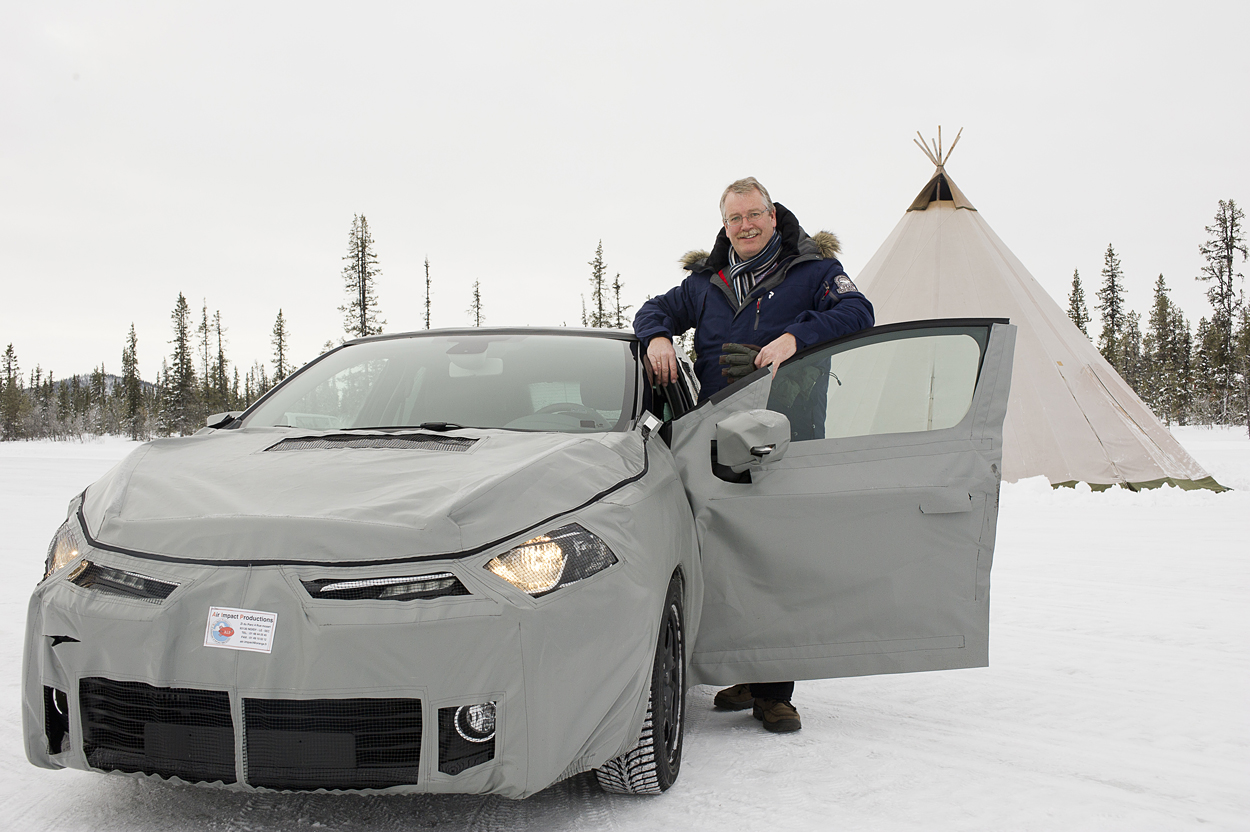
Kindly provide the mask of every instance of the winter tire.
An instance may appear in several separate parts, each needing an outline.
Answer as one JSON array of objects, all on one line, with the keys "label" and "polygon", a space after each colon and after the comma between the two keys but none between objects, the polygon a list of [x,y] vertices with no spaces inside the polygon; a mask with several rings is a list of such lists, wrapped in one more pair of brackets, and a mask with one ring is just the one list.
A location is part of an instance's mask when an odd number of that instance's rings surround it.
[{"label": "winter tire", "polygon": [[682,582],[676,573],[670,582],[666,596],[653,667],[647,711],[639,738],[634,747],[595,770],[598,781],[603,790],[611,793],[636,795],[659,794],[667,790],[676,780],[680,769],[684,728],[684,646]]}]

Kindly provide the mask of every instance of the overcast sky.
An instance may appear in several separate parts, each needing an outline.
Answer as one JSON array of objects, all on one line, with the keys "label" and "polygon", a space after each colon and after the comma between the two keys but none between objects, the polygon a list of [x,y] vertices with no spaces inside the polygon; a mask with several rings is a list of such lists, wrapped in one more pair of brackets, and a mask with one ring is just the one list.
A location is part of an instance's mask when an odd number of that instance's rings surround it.
[{"label": "overcast sky", "polygon": [[965,130],[947,170],[992,227],[1063,307],[1077,267],[1091,303],[1109,242],[1123,259],[1130,306],[1147,315],[1154,280],[1161,271],[1192,322],[1208,314],[1197,249],[1221,199],[1250,200],[1249,3],[1037,3],[1035,12],[1010,3],[462,3],[28,3],[0,0],[0,349],[12,341],[25,373],[37,364],[63,378],[103,363],[116,373],[128,326],[136,325],[142,374],[151,381],[170,345],[170,314],[179,293],[222,314],[235,364],[270,359],[273,318],[283,309],[295,358],[306,361],[342,334],[342,259],[354,213],[368,216],[382,272],[377,289],[388,332],[422,327],[423,259],[430,258],[434,326],[466,326],[472,281],[481,280],[487,324],[577,325],[597,242],[633,306],[680,281],[679,255],[714,241],[719,193],[733,179],[755,174],[806,226],[838,233],[852,278],[881,244],[933,170],[911,138]]}]

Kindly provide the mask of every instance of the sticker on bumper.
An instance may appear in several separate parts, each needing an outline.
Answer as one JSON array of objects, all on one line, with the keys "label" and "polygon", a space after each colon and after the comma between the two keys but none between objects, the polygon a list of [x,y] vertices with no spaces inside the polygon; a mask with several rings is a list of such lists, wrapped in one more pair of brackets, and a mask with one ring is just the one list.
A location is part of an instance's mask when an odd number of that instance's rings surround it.
[{"label": "sticker on bumper", "polygon": [[270,653],[276,628],[277,613],[233,608],[209,607],[204,646]]}]

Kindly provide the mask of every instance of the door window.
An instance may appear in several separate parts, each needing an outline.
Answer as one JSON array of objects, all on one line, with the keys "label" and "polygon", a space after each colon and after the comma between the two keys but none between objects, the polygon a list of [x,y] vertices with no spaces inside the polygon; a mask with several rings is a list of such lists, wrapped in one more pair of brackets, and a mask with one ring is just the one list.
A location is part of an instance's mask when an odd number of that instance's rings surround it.
[{"label": "door window", "polygon": [[793,441],[940,430],[960,424],[970,407],[988,335],[988,326],[966,326],[880,332],[817,350],[781,365],[772,384],[768,409],[783,413],[790,419]]}]

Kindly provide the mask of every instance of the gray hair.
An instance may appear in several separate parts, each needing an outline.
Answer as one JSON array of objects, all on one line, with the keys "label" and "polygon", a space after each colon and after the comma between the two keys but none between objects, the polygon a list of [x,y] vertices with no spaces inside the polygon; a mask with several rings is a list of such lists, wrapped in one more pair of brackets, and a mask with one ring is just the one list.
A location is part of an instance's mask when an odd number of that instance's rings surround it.
[{"label": "gray hair", "polygon": [[766,188],[755,177],[747,177],[736,181],[727,186],[720,199],[720,211],[723,218],[725,201],[730,193],[743,194],[749,194],[753,191],[758,192],[764,201],[767,211],[771,213],[776,211]]}]

